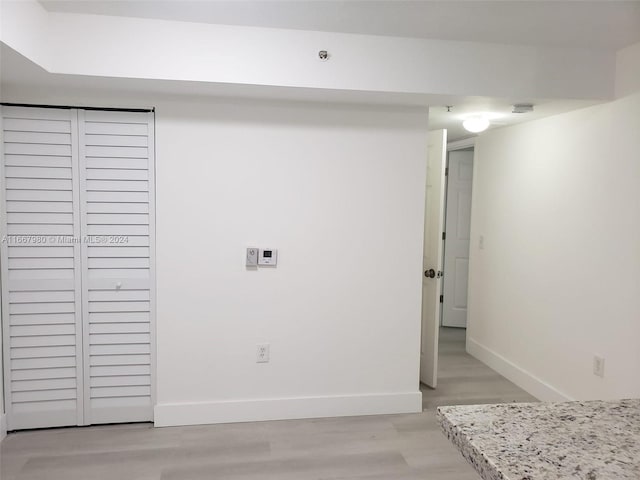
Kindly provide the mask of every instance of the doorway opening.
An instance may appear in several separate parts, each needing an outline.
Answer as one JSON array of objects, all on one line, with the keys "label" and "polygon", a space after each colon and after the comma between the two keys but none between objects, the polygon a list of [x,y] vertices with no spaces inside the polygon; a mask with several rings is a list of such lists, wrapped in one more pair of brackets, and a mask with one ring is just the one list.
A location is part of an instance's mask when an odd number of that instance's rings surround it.
[{"label": "doorway opening", "polygon": [[[447,148],[445,131],[430,132],[430,139],[427,175],[427,192],[425,220],[425,250],[423,286],[423,325],[421,359],[421,388],[423,395],[423,410],[443,405],[519,402],[536,401],[533,397],[466,352],[467,301],[469,262],[472,190],[474,154],[473,145],[456,143],[461,148],[451,147]],[[432,299],[435,291],[439,297],[436,304]],[[438,192],[438,185],[442,185],[442,190]]]},{"label": "doorway opening", "polygon": [[429,131],[428,139],[423,258],[422,327],[420,366],[420,382],[429,387],[436,388],[438,380],[438,353],[440,328],[444,326],[466,328],[471,206],[471,196],[473,172],[473,150],[467,142],[463,148],[448,152],[447,130]]},{"label": "doorway opening", "polygon": [[447,157],[447,164],[445,172],[446,184],[444,197],[445,201],[445,217],[443,237],[443,260],[444,272],[442,280],[442,303],[440,325],[444,327],[467,329],[467,304],[470,238],[472,190],[474,150],[472,147],[459,150],[449,150]]}]

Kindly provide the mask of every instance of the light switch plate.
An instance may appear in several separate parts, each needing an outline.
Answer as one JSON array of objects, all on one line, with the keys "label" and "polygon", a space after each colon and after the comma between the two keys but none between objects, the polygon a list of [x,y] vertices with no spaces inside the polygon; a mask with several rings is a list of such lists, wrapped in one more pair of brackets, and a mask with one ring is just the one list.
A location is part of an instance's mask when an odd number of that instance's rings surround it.
[{"label": "light switch plate", "polygon": [[258,263],[259,266],[277,266],[277,249],[265,248],[259,250],[259,254]]},{"label": "light switch plate", "polygon": [[268,363],[270,360],[270,345],[268,344],[258,344],[257,346],[256,357],[256,362],[259,363]]},{"label": "light switch plate", "polygon": [[594,375],[601,377],[604,377],[605,364],[605,360],[603,356],[599,355],[594,355],[593,360],[593,371]]},{"label": "light switch plate", "polygon": [[254,247],[249,247],[246,251],[246,266],[249,267],[258,267],[259,249],[255,247]]}]

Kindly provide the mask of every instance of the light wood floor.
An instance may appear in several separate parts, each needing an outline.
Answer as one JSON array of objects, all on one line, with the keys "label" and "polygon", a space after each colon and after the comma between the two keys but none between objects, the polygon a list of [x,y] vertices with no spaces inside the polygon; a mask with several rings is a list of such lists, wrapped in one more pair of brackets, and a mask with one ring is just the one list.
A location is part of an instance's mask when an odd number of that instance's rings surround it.
[{"label": "light wood floor", "polygon": [[438,382],[436,390],[423,387],[423,409],[428,411],[442,405],[503,403],[516,402],[532,402],[536,399],[473,357],[465,352],[465,336],[466,330],[457,328],[441,328],[439,345]]},{"label": "light wood floor", "polygon": [[441,336],[440,382],[437,390],[424,389],[424,413],[415,414],[286,421],[187,427],[157,428],[144,424],[44,430],[12,433],[3,441],[0,450],[0,480],[181,480],[211,479],[222,480],[357,480],[479,480],[478,476],[440,431],[435,422],[434,405],[534,400],[525,393],[465,353],[463,330],[443,329]]}]

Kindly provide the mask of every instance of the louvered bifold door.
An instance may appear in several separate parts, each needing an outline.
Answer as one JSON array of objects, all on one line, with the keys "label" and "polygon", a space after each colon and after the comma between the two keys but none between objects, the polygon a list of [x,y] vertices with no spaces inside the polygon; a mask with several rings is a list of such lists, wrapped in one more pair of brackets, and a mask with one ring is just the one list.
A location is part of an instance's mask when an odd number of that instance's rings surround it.
[{"label": "louvered bifold door", "polygon": [[90,424],[135,421],[148,421],[153,419],[152,356],[153,254],[152,250],[153,226],[153,113],[143,112],[87,111],[80,110],[79,115],[80,148],[81,226],[89,241],[82,245],[83,285],[83,309],[85,320],[84,350],[85,358],[85,420]]},{"label": "louvered bifold door", "polygon": [[8,430],[83,424],[83,372],[81,308],[79,193],[77,179],[78,142],[77,111],[69,109],[20,108],[3,106],[1,110],[2,157],[0,178],[2,182],[2,242],[1,247],[4,374]]}]

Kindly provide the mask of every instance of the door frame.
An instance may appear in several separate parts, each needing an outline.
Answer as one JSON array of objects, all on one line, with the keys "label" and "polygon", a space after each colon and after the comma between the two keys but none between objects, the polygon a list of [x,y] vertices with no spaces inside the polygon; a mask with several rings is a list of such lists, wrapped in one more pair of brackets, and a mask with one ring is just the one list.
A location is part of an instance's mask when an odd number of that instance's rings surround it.
[{"label": "door frame", "polygon": [[[446,167],[448,172],[449,164],[449,153],[453,151],[462,150],[471,148],[475,149],[475,145],[477,136],[467,138],[447,143],[447,158]],[[448,205],[447,198],[448,198],[449,178],[447,174],[445,185],[445,205],[444,209],[445,215],[445,226],[446,224],[446,217]],[[446,241],[443,246],[442,255],[442,261],[444,267],[444,262],[446,250]],[[440,326],[443,326],[444,309],[441,309],[440,320]],[[444,283],[443,281],[442,290],[442,294],[445,295],[444,287]]]},{"label": "door frame", "polygon": [[149,293],[150,297],[150,347],[151,354],[150,358],[151,362],[151,389],[152,421],[155,421],[155,409],[157,401],[157,352],[156,303],[157,295],[156,291],[157,287],[156,272],[156,187],[156,146],[155,141],[156,125],[155,108],[152,108],[150,112],[146,115],[150,116],[149,124],[153,126],[148,136],[149,172],[149,179],[150,183],[149,192],[149,220],[150,276],[150,289]]},{"label": "door frame", "polygon": [[[76,129],[78,142],[80,133],[79,116],[81,111],[88,110],[120,111],[127,112],[146,112],[149,117],[150,132],[148,136],[149,174],[149,271],[150,279],[149,286],[150,376],[151,385],[150,394],[152,422],[155,420],[155,407],[157,403],[157,321],[156,317],[157,307],[156,252],[156,153],[155,135],[156,129],[155,108],[117,108],[59,105],[41,105],[0,102],[0,132],[3,132],[3,107],[76,110],[76,115],[71,127]],[[11,374],[10,341],[8,324],[9,320],[9,289],[8,280],[8,242],[2,242],[8,235],[7,224],[5,176],[4,140],[0,137],[0,220],[0,239],[0,354],[2,358],[2,367],[0,371],[0,381],[2,385],[2,404],[4,408],[0,408],[0,425],[4,427],[3,420],[8,425],[11,412],[11,391],[10,384]],[[85,393],[91,387],[85,382],[86,376],[84,369],[88,371],[83,362],[76,366],[81,372],[79,376],[80,387],[84,390],[77,397],[77,425],[86,425]],[[79,208],[81,191],[80,158],[80,145],[72,146],[72,169],[77,178],[71,180],[77,183],[78,192],[73,197],[73,202],[78,204],[73,208]],[[82,217],[78,216],[77,230],[74,225],[74,235],[78,234],[83,245],[84,233],[80,231]],[[79,353],[80,358],[84,360],[85,350],[84,332],[82,332]],[[84,315],[84,304],[88,297],[75,300],[80,306],[79,312]],[[74,268],[79,267],[74,262]],[[83,288],[79,289],[82,295]]]},{"label": "door frame", "polygon": [[[0,422],[6,422],[8,417],[9,393],[5,380],[9,378],[9,364],[7,343],[8,331],[5,336],[5,330],[4,323],[9,311],[8,304],[8,289],[6,283],[1,280],[7,278],[8,272],[7,250],[8,242],[2,240],[7,239],[7,227],[6,222],[1,220],[7,218],[6,208],[5,179],[4,140],[0,138],[0,354],[2,357],[2,368],[0,372],[0,378],[3,388],[2,409],[0,409]],[[0,105],[0,132],[3,132],[3,120],[2,105]]]},{"label": "door frame", "polygon": [[[444,218],[444,233],[446,233],[446,227],[449,210],[449,183],[450,179],[449,175],[450,161],[450,153],[453,152],[463,150],[475,150],[475,137],[472,138],[460,140],[447,145],[446,173],[445,184],[444,209],[445,220]],[[447,268],[446,261],[446,248],[447,239],[451,238],[447,235],[443,243],[442,256],[443,272]],[[444,302],[440,312],[440,326],[444,327],[445,315]],[[442,286],[441,293],[445,299],[449,293],[446,289],[447,282],[444,279]],[[464,327],[457,327],[453,326],[449,328],[466,328],[466,322]]]}]

